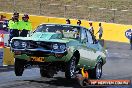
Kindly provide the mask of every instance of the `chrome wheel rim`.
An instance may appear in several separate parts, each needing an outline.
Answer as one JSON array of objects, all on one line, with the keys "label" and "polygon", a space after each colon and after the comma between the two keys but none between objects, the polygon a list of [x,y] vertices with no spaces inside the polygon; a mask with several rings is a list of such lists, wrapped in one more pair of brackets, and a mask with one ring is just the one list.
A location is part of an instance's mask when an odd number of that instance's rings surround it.
[{"label": "chrome wheel rim", "polygon": [[75,67],[76,69],[75,64],[75,59],[77,58],[73,57],[71,63],[70,69],[71,77],[73,76],[75,72]]},{"label": "chrome wheel rim", "polygon": [[100,63],[98,63],[96,69],[96,77],[98,80],[101,76],[102,72],[102,67]]}]

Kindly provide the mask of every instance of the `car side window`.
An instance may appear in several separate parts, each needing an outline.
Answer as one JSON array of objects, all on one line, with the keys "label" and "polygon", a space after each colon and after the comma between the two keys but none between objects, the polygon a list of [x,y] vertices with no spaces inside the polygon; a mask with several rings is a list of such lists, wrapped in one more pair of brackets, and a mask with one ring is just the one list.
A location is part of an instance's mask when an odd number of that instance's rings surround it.
[{"label": "car side window", "polygon": [[87,29],[86,31],[88,42],[89,44],[93,44],[93,39],[91,34]]},{"label": "car side window", "polygon": [[81,42],[84,44],[86,44],[87,41],[86,32],[83,28],[81,31]]},{"label": "car side window", "polygon": [[82,44],[84,44],[89,48],[91,45],[92,44],[94,43],[93,38],[91,34],[88,30],[89,29],[83,28],[81,31],[81,40]]}]

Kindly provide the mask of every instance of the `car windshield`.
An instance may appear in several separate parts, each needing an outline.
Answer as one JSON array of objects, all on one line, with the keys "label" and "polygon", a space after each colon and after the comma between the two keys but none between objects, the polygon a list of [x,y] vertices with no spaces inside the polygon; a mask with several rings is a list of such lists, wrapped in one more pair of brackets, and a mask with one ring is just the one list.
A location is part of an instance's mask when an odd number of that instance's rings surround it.
[{"label": "car windshield", "polygon": [[56,24],[58,25],[54,24],[45,24],[38,26],[38,28],[34,31],[37,32],[51,32],[58,33],[62,33],[64,38],[74,38],[78,39],[80,36],[80,27],[76,26],[66,25],[60,25]]}]

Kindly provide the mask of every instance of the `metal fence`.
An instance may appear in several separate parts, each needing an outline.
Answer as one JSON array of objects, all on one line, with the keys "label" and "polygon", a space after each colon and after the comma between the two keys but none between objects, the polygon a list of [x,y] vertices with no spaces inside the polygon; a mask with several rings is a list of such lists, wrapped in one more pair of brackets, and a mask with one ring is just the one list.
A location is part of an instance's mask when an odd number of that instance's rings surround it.
[{"label": "metal fence", "polygon": [[5,11],[10,12],[17,11],[21,13],[25,13],[32,14],[48,16],[57,17],[73,18],[78,19],[84,19],[92,21],[98,21],[109,22],[125,24],[132,24],[132,10],[123,9],[119,9],[121,10],[114,8],[116,9],[111,8],[111,9],[106,8],[92,7],[81,5],[77,5],[76,3],[72,5],[68,5],[57,3],[51,3],[52,0],[20,0],[0,0],[0,7],[1,5],[0,11]]}]

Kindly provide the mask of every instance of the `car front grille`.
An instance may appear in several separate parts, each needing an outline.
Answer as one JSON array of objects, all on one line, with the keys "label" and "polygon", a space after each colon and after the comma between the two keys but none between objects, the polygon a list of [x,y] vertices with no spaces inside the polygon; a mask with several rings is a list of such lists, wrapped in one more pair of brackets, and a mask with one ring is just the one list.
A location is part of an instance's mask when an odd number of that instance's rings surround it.
[{"label": "car front grille", "polygon": [[37,41],[30,41],[28,44],[27,48],[30,49],[41,48],[47,50],[52,50],[52,43],[51,42],[47,42]]}]

